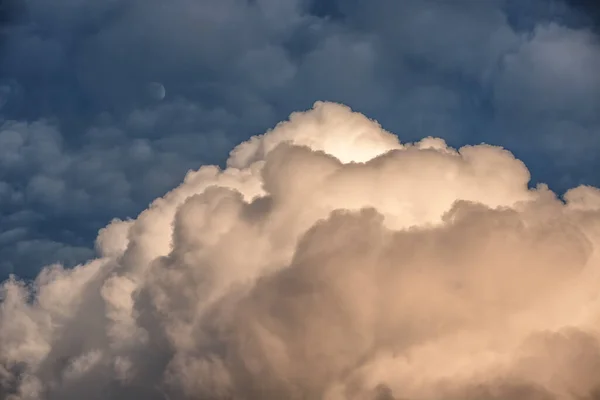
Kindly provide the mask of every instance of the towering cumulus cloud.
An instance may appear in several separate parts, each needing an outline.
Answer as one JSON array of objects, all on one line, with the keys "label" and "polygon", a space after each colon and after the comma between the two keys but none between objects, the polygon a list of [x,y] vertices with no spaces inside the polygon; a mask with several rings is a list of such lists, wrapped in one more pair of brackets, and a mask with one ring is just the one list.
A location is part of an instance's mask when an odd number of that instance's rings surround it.
[{"label": "towering cumulus cloud", "polygon": [[181,186],[156,201],[134,221],[114,221],[97,235],[98,258],[72,269],[49,265],[30,285],[13,278],[2,284],[0,312],[0,398],[12,400],[146,399],[255,400],[512,399],[594,399],[600,391],[600,299],[599,295],[600,189],[576,187],[559,199],[546,187],[528,188],[529,173],[525,165],[501,148],[481,144],[452,150],[441,139],[427,138],[413,144],[403,144],[373,121],[339,104],[317,103],[311,111],[296,113],[267,133],[239,145],[231,153],[225,170],[209,165],[188,174]]}]

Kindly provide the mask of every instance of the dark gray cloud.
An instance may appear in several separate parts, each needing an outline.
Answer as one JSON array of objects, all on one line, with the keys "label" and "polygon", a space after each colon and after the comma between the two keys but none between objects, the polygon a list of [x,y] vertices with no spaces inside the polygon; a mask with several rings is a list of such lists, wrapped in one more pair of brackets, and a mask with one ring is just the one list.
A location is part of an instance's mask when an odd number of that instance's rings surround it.
[{"label": "dark gray cloud", "polygon": [[[88,257],[96,230],[114,217],[133,217],[157,196],[172,188],[188,170],[204,163],[222,163],[233,144],[269,128],[293,111],[310,107],[315,100],[340,101],[370,115],[407,142],[431,135],[444,138],[454,145],[482,141],[504,145],[529,162],[535,179],[547,181],[559,190],[580,182],[598,183],[596,155],[600,131],[600,46],[594,29],[593,8],[583,2],[490,0],[485,1],[285,0],[143,0],[33,0],[26,2],[14,0],[1,3],[0,107],[0,276],[12,272],[32,277],[42,264],[57,261],[72,263]],[[32,243],[45,243],[32,252]]]}]

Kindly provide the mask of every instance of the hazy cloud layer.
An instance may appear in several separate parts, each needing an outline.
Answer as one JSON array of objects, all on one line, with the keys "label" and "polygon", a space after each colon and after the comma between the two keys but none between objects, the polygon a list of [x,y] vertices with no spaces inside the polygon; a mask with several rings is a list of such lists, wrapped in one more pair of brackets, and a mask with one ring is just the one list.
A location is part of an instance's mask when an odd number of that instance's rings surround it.
[{"label": "hazy cloud layer", "polygon": [[442,139],[429,137],[415,143],[403,143],[376,123],[340,104],[317,102],[311,111],[291,114],[290,120],[233,148],[224,170],[210,164],[188,174],[182,184],[154,202],[134,220],[116,220],[100,231],[95,244],[100,257],[68,270],[56,265],[44,269],[30,285],[11,278],[0,289],[0,397],[10,400],[131,399],[313,399],[336,400],[430,399],[595,399],[600,385],[599,301],[600,189],[589,186],[574,187],[560,200],[544,185],[528,189],[530,174],[525,165],[505,149],[484,144],[451,149]]},{"label": "hazy cloud layer", "polygon": [[156,0],[32,0],[25,4],[17,0],[3,3],[2,16],[0,76],[0,276],[12,272],[31,277],[45,264],[60,260],[68,265],[90,257],[93,233],[113,217],[136,216],[151,200],[175,185],[187,171],[205,163],[222,163],[233,145],[265,130],[295,110],[308,108],[316,99],[340,101],[375,118],[407,142],[431,135],[444,138],[454,146],[483,141],[506,146],[528,162],[536,180],[546,181],[560,191],[581,182],[595,184],[600,120],[600,49],[588,9],[561,2],[493,0],[480,1],[288,0],[173,0],[168,2]]}]

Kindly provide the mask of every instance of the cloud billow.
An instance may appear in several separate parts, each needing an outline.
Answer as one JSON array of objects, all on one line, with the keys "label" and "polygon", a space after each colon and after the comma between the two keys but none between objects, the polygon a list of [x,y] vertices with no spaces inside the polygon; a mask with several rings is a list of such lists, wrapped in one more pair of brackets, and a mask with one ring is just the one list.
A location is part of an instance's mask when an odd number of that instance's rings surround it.
[{"label": "cloud billow", "polygon": [[43,265],[58,261],[70,267],[91,257],[94,233],[114,217],[132,217],[179,182],[187,171],[203,164],[224,164],[228,150],[236,144],[268,129],[293,111],[308,108],[317,99],[342,102],[378,120],[406,142],[429,136],[442,137],[453,146],[484,142],[505,146],[527,161],[535,182],[544,181],[560,192],[579,183],[599,184],[596,177],[600,100],[600,52],[591,8],[585,9],[577,1],[563,2],[493,0],[477,2],[417,1],[232,0],[214,1],[173,0],[168,3],[159,0],[65,1],[3,2],[0,68],[0,276],[15,273],[32,279]]},{"label": "cloud billow", "polygon": [[115,220],[99,232],[95,245],[100,256],[69,270],[58,265],[46,267],[30,285],[13,278],[3,283],[0,293],[0,395],[8,400],[77,399],[91,394],[99,399],[313,399],[340,400],[461,398],[564,399],[594,398],[598,388],[597,368],[600,362],[597,297],[600,189],[585,185],[568,190],[561,200],[545,185],[529,188],[530,174],[525,164],[504,148],[483,144],[452,149],[443,139],[430,137],[404,144],[374,121],[338,103],[317,102],[309,111],[298,112],[266,133],[239,144],[231,152],[225,168],[209,165],[188,173],[182,184],[154,202],[134,220]]}]

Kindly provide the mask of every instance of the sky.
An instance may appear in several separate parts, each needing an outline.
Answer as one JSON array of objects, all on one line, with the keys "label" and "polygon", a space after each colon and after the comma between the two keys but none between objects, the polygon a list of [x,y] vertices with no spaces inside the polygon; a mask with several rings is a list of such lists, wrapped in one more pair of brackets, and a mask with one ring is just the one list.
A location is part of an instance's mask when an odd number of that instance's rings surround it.
[{"label": "sky", "polygon": [[442,137],[454,146],[484,142],[505,146],[527,162],[536,182],[546,182],[559,192],[579,183],[599,184],[597,152],[600,147],[600,52],[597,33],[598,7],[587,1],[445,0],[218,0],[52,0],[2,0],[0,66],[0,277],[13,273],[30,279],[48,262],[59,261],[71,266],[94,255],[93,242],[97,230],[114,218],[134,217],[153,200],[179,183],[187,171],[207,163],[222,164],[234,144],[269,129],[292,112],[310,108],[316,100],[340,102],[368,115],[407,142],[429,136]]},{"label": "sky", "polygon": [[596,400],[600,391],[600,297],[600,168],[600,9],[593,1],[485,0],[3,0],[0,9],[0,398],[10,400],[146,399],[153,400],[433,400]]}]

